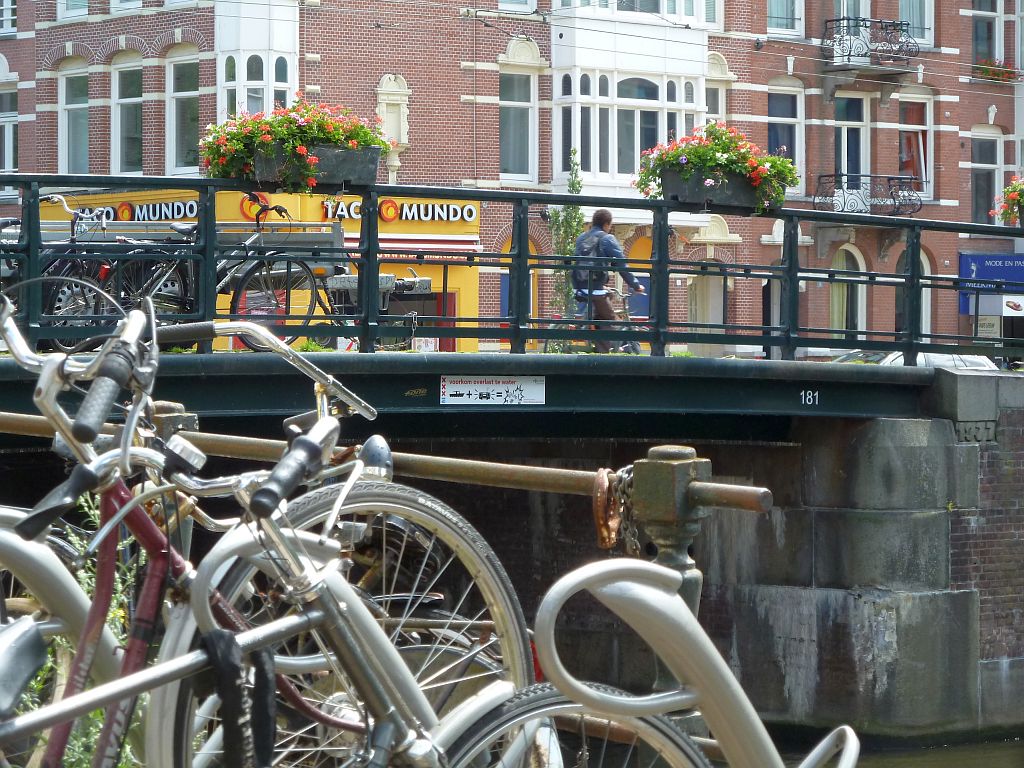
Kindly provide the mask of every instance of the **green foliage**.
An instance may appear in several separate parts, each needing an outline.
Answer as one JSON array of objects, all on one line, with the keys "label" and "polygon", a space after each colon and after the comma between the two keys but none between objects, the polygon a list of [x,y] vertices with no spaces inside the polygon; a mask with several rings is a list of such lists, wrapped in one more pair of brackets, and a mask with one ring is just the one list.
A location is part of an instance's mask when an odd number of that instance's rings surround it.
[{"label": "green foliage", "polygon": [[746,177],[757,192],[759,210],[779,205],[783,202],[787,188],[795,185],[799,179],[793,162],[784,156],[767,154],[734,128],[721,122],[696,127],[692,135],[679,138],[644,151],[641,156],[639,173],[634,185],[644,196],[658,198],[662,196],[661,175],[664,170],[676,171],[684,181],[695,175],[705,178],[705,184],[712,185],[726,173],[735,173]]},{"label": "green foliage", "polygon": [[[574,252],[576,239],[585,230],[586,222],[580,206],[567,205],[549,210],[549,227],[552,237],[553,249],[556,254],[571,256]],[[575,312],[574,290],[571,281],[571,268],[556,270],[553,281],[554,304],[563,317],[571,317]],[[575,147],[570,152],[570,165],[567,186],[568,193],[578,195],[582,189],[579,164]],[[558,345],[565,342],[553,341],[547,346]],[[570,262],[566,261],[565,266],[569,268]]]},{"label": "green foliage", "polygon": [[326,352],[335,351],[335,350],[316,341],[310,338],[306,338],[297,345],[296,350],[303,353],[312,352]]},{"label": "green foliage", "polygon": [[317,145],[333,145],[352,149],[377,146],[386,150],[391,144],[383,137],[379,122],[372,125],[365,123],[349,109],[339,105],[315,104],[305,101],[300,94],[291,106],[253,114],[241,113],[223,123],[208,126],[199,143],[201,169],[210,177],[255,180],[255,160],[257,153],[269,155],[277,145],[283,148],[285,161],[281,173],[281,187],[288,192],[311,192],[316,185],[318,158],[311,150]]}]

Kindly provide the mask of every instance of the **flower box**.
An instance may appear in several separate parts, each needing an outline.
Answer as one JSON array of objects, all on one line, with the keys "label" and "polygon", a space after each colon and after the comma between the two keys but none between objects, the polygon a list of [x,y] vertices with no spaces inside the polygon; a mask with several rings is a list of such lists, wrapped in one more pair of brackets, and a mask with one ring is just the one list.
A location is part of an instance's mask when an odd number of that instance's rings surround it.
[{"label": "flower box", "polygon": [[[316,181],[316,191],[331,194],[344,190],[351,191],[373,185],[377,179],[377,172],[382,150],[378,145],[353,149],[330,145],[315,145],[308,150],[310,155],[318,158]],[[254,158],[254,173],[256,181],[261,184],[272,184],[282,178],[282,172],[286,163],[284,146],[275,142],[268,152],[257,152]]]},{"label": "flower box", "polygon": [[757,191],[746,176],[732,172],[726,172],[718,176],[706,176],[696,172],[684,180],[678,172],[665,168],[661,172],[661,180],[664,199],[677,202],[687,207],[700,206],[701,210],[716,213],[748,216],[754,213],[758,205]]}]

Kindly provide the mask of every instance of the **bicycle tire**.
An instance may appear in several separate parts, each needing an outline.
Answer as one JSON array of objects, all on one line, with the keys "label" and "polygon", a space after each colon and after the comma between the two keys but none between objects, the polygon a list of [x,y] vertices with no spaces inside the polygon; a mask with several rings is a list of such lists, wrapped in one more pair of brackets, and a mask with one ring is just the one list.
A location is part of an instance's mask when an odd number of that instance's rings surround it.
[{"label": "bicycle tire", "polygon": [[[243,274],[234,290],[230,303],[230,314],[247,320],[268,324],[267,318],[281,318],[284,325],[289,328],[288,334],[280,337],[287,344],[292,344],[300,337],[305,335],[317,305],[317,285],[311,270],[303,262],[274,259],[281,254],[268,253],[265,259],[255,262]],[[268,347],[244,335],[239,338],[245,346],[254,351],[268,351]],[[297,321],[302,332],[292,333]]]},{"label": "bicycle tire", "polygon": [[[600,768],[606,764],[618,768],[710,768],[710,763],[697,744],[666,717],[661,715],[638,717],[600,714],[566,698],[549,684],[541,684],[520,691],[513,698],[484,715],[466,730],[448,751],[448,768],[540,768],[584,765],[588,768]],[[615,693],[622,693],[609,687],[591,684],[594,688]]]},{"label": "bicycle tire", "polygon": [[[49,267],[54,271],[46,275],[47,279],[43,283],[43,326],[51,328],[97,327],[96,320],[83,318],[100,314],[101,304],[100,284],[96,277],[95,263],[88,268],[79,260],[58,260]],[[85,351],[98,348],[101,341],[82,347],[87,337],[79,336],[68,337],[54,336],[43,343],[53,350],[68,353],[74,350]],[[80,282],[74,282],[65,278],[72,278]]]},{"label": "bicycle tire", "polygon": [[112,273],[104,287],[115,296],[124,309],[141,308],[145,298],[151,298],[158,316],[162,319],[191,312],[192,298],[189,278],[183,268],[182,262],[173,258],[173,254],[167,251],[138,250],[128,255],[145,254],[154,258],[129,260],[118,264]]},{"label": "bicycle tire", "polygon": [[[440,713],[500,676],[520,686],[532,683],[533,665],[523,614],[508,577],[494,553],[467,521],[442,502],[406,486],[381,482],[357,482],[341,509],[337,531],[356,532],[362,523],[370,537],[357,542],[343,539],[350,566],[347,576],[364,593],[388,625],[391,636],[416,676],[431,688],[428,695]],[[193,685],[180,684],[174,700],[173,727],[165,713],[149,712],[159,744],[146,747],[149,759],[172,754],[171,763],[152,762],[153,767],[194,765],[192,757],[200,746],[214,752],[217,735],[214,705],[193,695]],[[350,753],[356,746],[352,735],[302,718],[302,714],[286,706],[287,715],[277,720],[293,728],[279,736],[280,750],[274,763],[289,764],[290,750],[323,756],[328,762]],[[330,514],[339,486],[327,486],[300,496],[289,504],[288,517],[294,528],[308,529],[323,523]],[[345,690],[342,682],[321,675],[308,681],[289,676],[316,707],[350,714],[359,706]],[[217,586],[223,595],[237,603],[255,581],[255,567],[249,562],[237,562]],[[485,650],[470,658],[463,649],[472,647],[454,627],[467,616],[477,622],[493,621],[492,640],[483,639]],[[277,616],[281,607],[257,601],[271,591],[254,588],[245,612],[252,618]],[[458,682],[438,676],[452,665],[453,660],[471,659]],[[302,740],[303,732],[317,737],[311,743]],[[195,713],[202,712],[207,721],[198,720]]]}]

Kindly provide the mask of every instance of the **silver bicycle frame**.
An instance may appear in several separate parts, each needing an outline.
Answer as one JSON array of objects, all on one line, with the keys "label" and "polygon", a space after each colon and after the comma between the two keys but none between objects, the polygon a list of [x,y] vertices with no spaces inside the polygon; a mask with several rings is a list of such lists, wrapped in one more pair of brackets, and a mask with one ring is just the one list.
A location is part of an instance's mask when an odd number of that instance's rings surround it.
[{"label": "silver bicycle frame", "polygon": [[[639,715],[669,712],[681,708],[699,707],[730,768],[784,768],[782,760],[754,708],[728,666],[678,593],[683,577],[675,570],[630,558],[588,564],[563,577],[548,591],[538,608],[535,631],[537,658],[546,677],[566,696],[606,714]],[[629,625],[649,645],[677,680],[686,682],[675,690],[644,696],[620,696],[586,687],[566,670],[556,650],[554,634],[557,615],[570,596],[586,590]],[[798,768],[819,768],[841,751],[837,768],[854,768],[859,754],[859,741],[850,727],[841,726],[826,737]]]}]

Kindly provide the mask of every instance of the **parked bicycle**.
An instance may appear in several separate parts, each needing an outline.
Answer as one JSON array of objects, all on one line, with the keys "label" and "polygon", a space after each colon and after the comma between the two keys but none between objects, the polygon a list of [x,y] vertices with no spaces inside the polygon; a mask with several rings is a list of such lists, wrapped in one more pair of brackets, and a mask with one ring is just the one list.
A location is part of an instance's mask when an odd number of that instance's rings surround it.
[{"label": "parked bicycle", "polygon": [[[14,323],[11,303],[2,301],[0,332],[18,363],[41,374],[34,400],[79,461],[74,472],[29,514],[8,509],[0,511],[0,558],[7,583],[23,586],[18,597],[40,607],[20,623],[21,631],[61,635],[76,650],[63,699],[19,714],[12,688],[1,705],[0,741],[9,764],[24,765],[41,749],[49,764],[58,765],[67,730],[50,732],[40,746],[32,734],[109,704],[96,754],[116,755],[125,736],[136,694],[152,689],[145,740],[149,765],[207,764],[229,749],[234,715],[221,716],[223,691],[195,685],[165,686],[198,671],[207,654],[197,650],[196,611],[237,633],[243,649],[274,643],[279,733],[272,750],[276,761],[332,760],[342,754],[369,753],[369,723],[381,728],[374,749],[405,751],[421,741],[405,737],[429,727],[442,713],[495,682],[501,692],[531,679],[532,667],[522,617],[503,571],[486,545],[462,519],[435,499],[390,483],[364,482],[386,468],[386,455],[349,457],[340,467],[329,466],[339,426],[335,415],[351,411],[373,416],[368,405],[266,331],[249,323],[200,324],[202,336],[254,333],[315,381],[319,416],[307,438],[297,438],[277,469],[204,480],[197,477],[203,455],[180,438],[138,446],[156,366],[157,344],[142,342],[144,315],[131,311],[91,362],[31,353]],[[93,594],[86,594],[52,551],[38,539],[83,491],[102,486],[102,525],[79,560],[98,555]],[[176,520],[189,505],[175,490],[197,496],[234,495],[249,522],[214,520],[194,509],[189,514],[214,529],[234,528],[195,570],[172,546]],[[147,555],[146,577],[138,591],[127,648],[122,652],[104,624],[111,596],[117,532],[123,521]],[[123,385],[133,393],[119,447],[100,453],[93,446],[102,422]],[[172,600],[157,665],[143,670],[168,577],[193,596],[191,603]],[[286,518],[284,498],[301,482],[313,483],[332,474],[346,477],[343,486],[327,487],[293,502]],[[74,420],[55,397],[67,384],[93,382]],[[135,498],[122,479],[144,469],[156,487]],[[9,661],[16,668],[35,670],[41,644]],[[171,326],[164,341],[179,341],[196,332],[195,326]],[[159,526],[143,508],[158,499],[164,509]],[[49,681],[32,679],[34,690],[52,691]],[[85,689],[90,672],[103,685]],[[321,535],[303,531],[316,525]]]},{"label": "parked bicycle", "polygon": [[[623,291],[608,285],[604,289],[616,298],[616,323],[608,324],[593,320],[590,303],[577,296],[577,309],[572,319],[567,321],[557,314],[552,318],[556,321],[546,326],[550,330],[568,331],[575,333],[586,330],[593,331],[621,330],[634,331],[643,328],[638,323],[638,319],[630,314],[629,300],[634,294],[628,291]],[[545,338],[541,349],[545,353],[559,353],[570,354],[599,352],[594,339],[583,335],[562,338]],[[613,339],[611,353],[639,355],[642,351],[641,343],[634,339]]]}]

